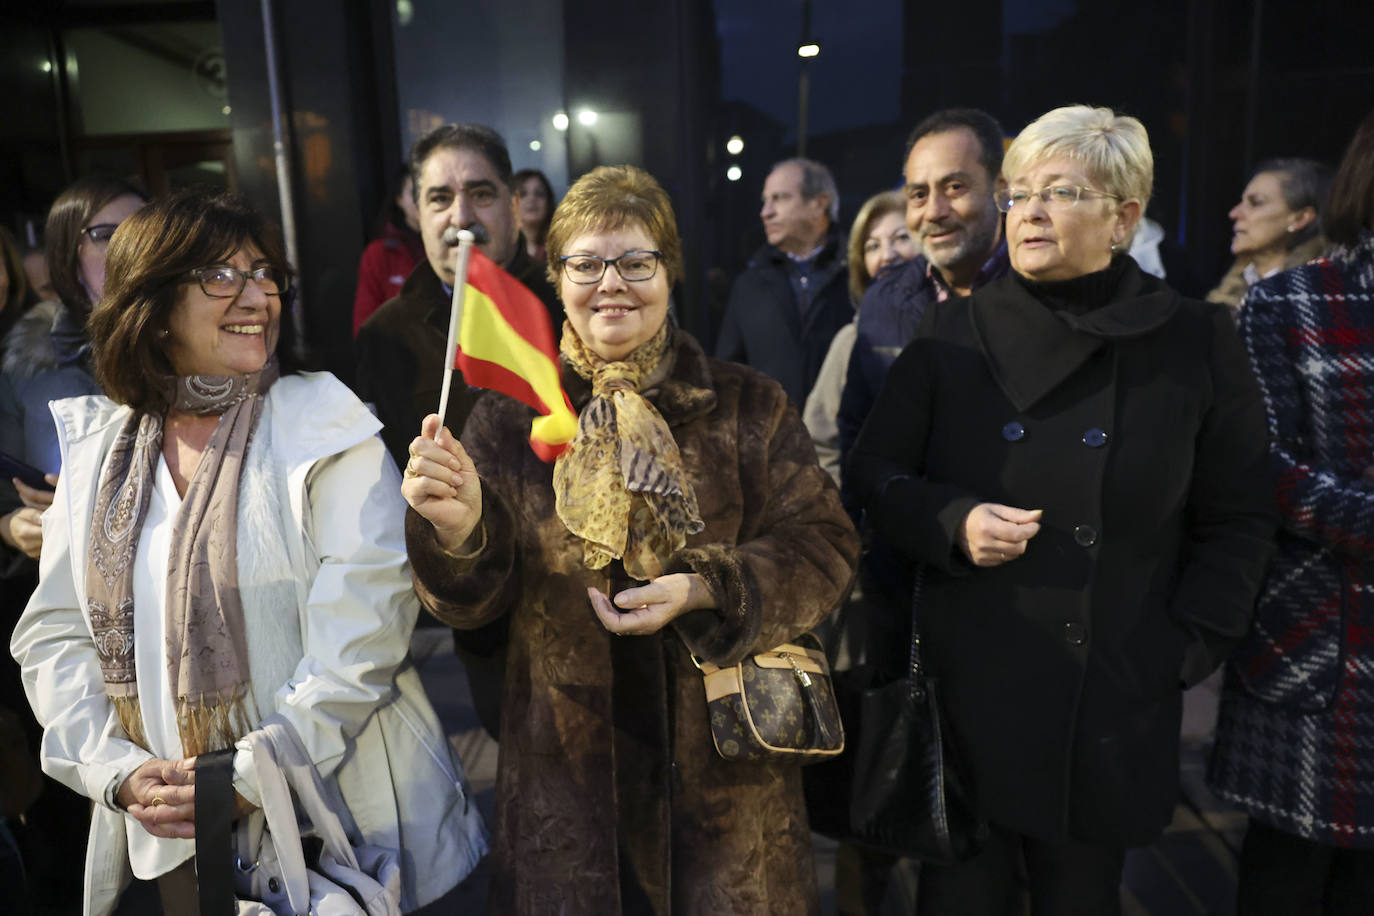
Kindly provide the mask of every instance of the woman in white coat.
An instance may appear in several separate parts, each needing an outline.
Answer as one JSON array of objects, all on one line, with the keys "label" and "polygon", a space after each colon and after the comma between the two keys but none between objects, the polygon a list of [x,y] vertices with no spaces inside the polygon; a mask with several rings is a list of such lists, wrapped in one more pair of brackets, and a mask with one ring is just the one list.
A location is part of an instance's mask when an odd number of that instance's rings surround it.
[{"label": "woman in white coat", "polygon": [[54,402],[64,466],[54,504],[46,515],[39,586],[14,632],[12,648],[43,731],[44,770],[96,802],[86,876],[87,912],[110,912],[129,876],[157,880],[166,913],[194,913],[194,757],[234,745],[237,814],[252,810],[260,796],[244,737],[271,713],[291,723],[324,777],[336,780],[366,841],[402,850],[404,910],[436,901],[466,875],[486,850],[486,832],[406,652],[418,609],[405,557],[398,475],[377,436],[378,422],[344,386],[327,374],[295,372],[283,300],[288,294],[288,269],[277,232],[238,199],[190,191],[150,205],[122,224],[110,243],[105,294],[89,319],[97,381],[108,396]]}]

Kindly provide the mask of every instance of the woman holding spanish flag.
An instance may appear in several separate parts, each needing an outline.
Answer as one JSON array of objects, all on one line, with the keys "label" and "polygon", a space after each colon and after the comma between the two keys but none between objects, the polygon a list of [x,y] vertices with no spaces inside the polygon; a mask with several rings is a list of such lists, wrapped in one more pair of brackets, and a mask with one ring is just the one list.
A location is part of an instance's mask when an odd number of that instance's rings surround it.
[{"label": "woman holding spanish flag", "polygon": [[696,340],[667,320],[670,289],[682,271],[679,239],[669,197],[648,173],[625,166],[598,168],[577,180],[555,212],[548,239],[549,271],[567,314],[560,349],[563,386],[579,416],[576,436],[550,465],[528,447],[533,409],[508,397],[485,396],[470,416],[460,444],[431,414],[413,444],[401,491],[411,506],[405,533],[422,604],[449,626],[472,629],[506,616],[510,632],[501,735],[490,913],[623,913],[815,912],[818,906],[811,844],[796,765],[723,760],[713,748],[701,678],[690,656],[726,665],[795,637],[821,620],[848,587],[859,545],[831,481],[818,467],[807,432],[780,386],[753,369],[707,358]]}]

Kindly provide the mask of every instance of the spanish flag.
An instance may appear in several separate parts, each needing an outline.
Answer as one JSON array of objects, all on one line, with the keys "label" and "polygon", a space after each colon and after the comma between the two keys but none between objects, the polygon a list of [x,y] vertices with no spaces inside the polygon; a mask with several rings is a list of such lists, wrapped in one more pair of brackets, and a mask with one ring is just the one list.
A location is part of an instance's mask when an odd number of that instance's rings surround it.
[{"label": "spanish flag", "polygon": [[542,414],[533,421],[529,442],[537,457],[552,463],[577,433],[577,415],[561,385],[558,351],[545,307],[533,293],[475,248],[471,249],[455,363],[468,384],[501,392],[526,404]]}]

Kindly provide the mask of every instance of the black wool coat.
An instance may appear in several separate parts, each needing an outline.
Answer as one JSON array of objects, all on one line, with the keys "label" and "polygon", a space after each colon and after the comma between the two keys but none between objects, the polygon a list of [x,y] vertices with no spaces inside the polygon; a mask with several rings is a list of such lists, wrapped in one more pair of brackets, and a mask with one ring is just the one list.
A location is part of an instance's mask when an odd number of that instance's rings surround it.
[{"label": "black wool coat", "polygon": [[[1056,311],[1012,272],[965,298],[930,305],[915,340],[897,359],[851,457],[850,471],[874,528],[925,570],[920,612],[924,661],[941,683],[947,716],[982,808],[993,822],[1033,837],[1127,845],[1148,844],[1168,824],[1177,793],[1181,687],[1204,678],[1246,632],[1276,526],[1262,399],[1230,318],[1223,308],[1185,299],[1129,261],[1102,275],[1100,306]],[[956,534],[969,510],[983,501],[1043,511],[1042,527],[1023,556],[997,567],[973,568],[956,545]]]}]

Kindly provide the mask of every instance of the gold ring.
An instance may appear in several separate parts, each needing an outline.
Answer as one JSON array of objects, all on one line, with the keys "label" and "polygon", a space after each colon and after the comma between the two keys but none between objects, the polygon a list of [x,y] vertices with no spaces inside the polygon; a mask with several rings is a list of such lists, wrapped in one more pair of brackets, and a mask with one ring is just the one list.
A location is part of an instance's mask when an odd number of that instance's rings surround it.
[{"label": "gold ring", "polygon": [[165,805],[166,803],[164,799],[159,795],[155,795],[151,801],[151,806],[155,807],[158,806]]},{"label": "gold ring", "polygon": [[411,460],[408,460],[405,470],[405,476],[410,477],[419,476],[413,466],[415,456],[413,456]]}]

